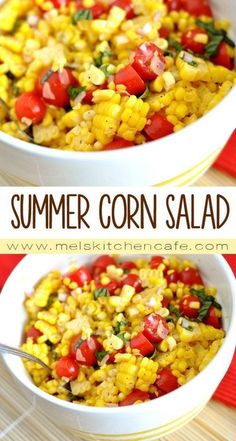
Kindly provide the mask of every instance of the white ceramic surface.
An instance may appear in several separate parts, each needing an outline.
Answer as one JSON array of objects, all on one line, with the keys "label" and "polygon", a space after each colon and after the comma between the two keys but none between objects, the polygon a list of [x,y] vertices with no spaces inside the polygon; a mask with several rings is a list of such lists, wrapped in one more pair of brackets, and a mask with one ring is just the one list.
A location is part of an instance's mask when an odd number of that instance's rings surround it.
[{"label": "white ceramic surface", "polygon": [[[102,185],[106,186],[119,185],[156,185],[170,180],[176,185],[180,182],[177,178],[193,169],[192,174],[187,180],[189,183],[201,175],[194,168],[211,156],[208,166],[209,168],[217,153],[224,145],[236,126],[236,119],[234,110],[236,103],[236,86],[227,97],[205,117],[178,133],[163,139],[139,146],[113,151],[89,153],[78,153],[54,150],[27,143],[13,138],[6,134],[0,132],[0,172],[8,176],[9,185],[68,185],[93,186]],[[211,0],[216,16],[228,18],[232,24],[232,35],[236,40],[236,5],[235,0]]]},{"label": "white ceramic surface", "polygon": [[[180,427],[194,416],[210,398],[229,366],[234,350],[236,339],[236,288],[235,279],[231,270],[223,257],[216,255],[194,255],[190,257],[200,267],[205,282],[212,286],[217,286],[219,291],[219,298],[223,308],[224,325],[226,332],[226,338],[220,350],[208,366],[196,377],[187,384],[170,394],[139,405],[120,408],[95,408],[64,402],[45,393],[33,385],[23,366],[21,359],[5,354],[4,359],[7,366],[20,385],[23,393],[27,393],[31,397],[36,396],[37,406],[58,424],[66,427],[79,435],[81,440],[92,441],[103,441],[126,440],[140,441],[157,439],[159,434],[164,435]],[[25,291],[29,292],[36,281],[51,269],[56,268],[66,270],[69,262],[75,261],[81,264],[92,261],[95,256],[43,255],[32,255],[23,259],[13,272],[7,282],[0,297],[0,341],[11,345],[18,346],[21,340],[23,324],[25,320],[25,312],[23,306]],[[180,258],[190,258],[184,255]]]}]

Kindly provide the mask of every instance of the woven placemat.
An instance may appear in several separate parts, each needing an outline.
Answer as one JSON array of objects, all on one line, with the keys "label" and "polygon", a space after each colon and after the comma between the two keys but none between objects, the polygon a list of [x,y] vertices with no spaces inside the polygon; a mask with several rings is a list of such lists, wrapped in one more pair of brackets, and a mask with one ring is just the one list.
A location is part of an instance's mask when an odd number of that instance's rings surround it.
[{"label": "woven placemat", "polygon": [[[1,375],[0,386],[0,440],[9,441],[80,441],[75,436],[66,431],[62,430],[56,425],[45,415],[35,409],[33,403],[28,402],[21,394],[11,376],[0,359],[0,371]],[[190,423],[178,431],[165,437],[160,438],[160,441],[236,441],[236,409],[211,401],[201,413]]]}]

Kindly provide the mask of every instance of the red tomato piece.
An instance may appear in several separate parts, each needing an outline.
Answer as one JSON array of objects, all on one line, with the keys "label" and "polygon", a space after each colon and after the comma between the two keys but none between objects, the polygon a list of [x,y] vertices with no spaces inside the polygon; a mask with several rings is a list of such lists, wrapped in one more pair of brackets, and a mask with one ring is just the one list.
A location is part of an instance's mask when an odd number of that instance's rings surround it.
[{"label": "red tomato piece", "polygon": [[135,15],[134,10],[132,5],[131,0],[115,0],[111,2],[110,7],[116,6],[120,8],[125,10],[126,14],[126,18],[129,19],[130,19],[134,18]]},{"label": "red tomato piece", "polygon": [[143,290],[142,283],[138,275],[134,274],[128,274],[121,280],[122,286],[127,285],[129,285],[135,288],[136,293],[138,293],[142,291]]},{"label": "red tomato piece", "polygon": [[170,368],[166,368],[168,367],[164,368],[158,373],[158,377],[155,383],[160,390],[165,393],[168,393],[178,388],[179,386],[177,379],[177,377],[171,372]]},{"label": "red tomato piece", "polygon": [[[186,31],[182,36],[182,44],[186,50],[187,49],[188,49],[195,53],[200,54],[204,54],[205,48],[208,42],[208,35],[206,31],[201,28],[196,28]],[[198,41],[198,37],[203,36],[207,37],[206,43],[202,43]]]},{"label": "red tomato piece", "polygon": [[148,392],[144,392],[137,389],[134,389],[131,393],[126,396],[126,398],[119,402],[119,406],[126,406],[131,405],[138,401],[145,401],[150,399],[150,395]]},{"label": "red tomato piece", "polygon": [[97,364],[96,353],[97,351],[101,351],[102,350],[102,346],[99,342],[95,336],[91,336],[90,338],[82,342],[79,346],[76,351],[76,361],[80,364],[88,366],[93,366]]},{"label": "red tomato piece", "polygon": [[149,81],[153,80],[164,72],[166,65],[165,58],[162,50],[153,43],[148,42],[140,45],[134,52],[134,56],[132,66],[135,70],[140,76],[144,80],[149,80]]},{"label": "red tomato piece", "polygon": [[97,3],[93,6],[89,8],[91,10],[93,17],[93,19],[95,19],[99,18],[102,14],[106,13],[108,8],[106,6],[99,2],[95,2]]},{"label": "red tomato piece", "polygon": [[153,353],[155,349],[154,345],[149,341],[143,333],[139,333],[139,334],[131,339],[130,343],[130,347],[133,349],[137,349],[141,352],[139,353],[144,356],[149,355]]},{"label": "red tomato piece", "polygon": [[145,90],[146,86],[144,82],[140,76],[136,71],[131,65],[128,65],[116,73],[114,79],[115,84],[117,85],[121,84],[125,86],[128,93],[132,95],[138,95],[142,94]]},{"label": "red tomato piece", "polygon": [[42,332],[41,332],[34,327],[31,327],[26,333],[26,338],[32,338],[33,342],[35,343],[40,336],[43,335]]},{"label": "red tomato piece", "polygon": [[126,261],[121,264],[121,268],[124,270],[129,270],[129,271],[133,269],[137,269],[137,268],[136,264],[132,261]]},{"label": "red tomato piece", "polygon": [[167,119],[164,115],[160,113],[156,113],[149,118],[148,122],[144,128],[145,133],[146,133],[151,140],[159,139],[168,135],[172,134],[174,126]]},{"label": "red tomato piece", "polygon": [[165,339],[169,333],[169,330],[168,325],[165,319],[159,315],[155,313],[150,314],[144,318],[144,325],[143,334],[153,343],[158,343]]},{"label": "red tomato piece", "polygon": [[211,59],[212,62],[217,65],[220,65],[230,70],[233,70],[234,66],[234,62],[233,58],[229,55],[228,51],[229,49],[227,44],[224,41],[220,43],[216,56]]},{"label": "red tomato piece", "polygon": [[165,4],[167,5],[169,13],[171,11],[178,11],[182,9],[182,5],[181,0],[165,0]]},{"label": "red tomato piece", "polygon": [[108,284],[97,283],[96,286],[96,288],[107,288],[109,291],[110,295],[115,295],[115,291],[121,286],[121,283],[115,280],[111,280]]},{"label": "red tomato piece", "polygon": [[55,8],[59,9],[63,6],[68,6],[68,5],[70,1],[71,0],[51,0],[52,3]]},{"label": "red tomato piece", "polygon": [[115,139],[106,145],[105,144],[104,150],[115,150],[127,147],[130,147],[134,145],[133,142],[126,140],[122,138],[115,138]]},{"label": "red tomato piece", "polygon": [[162,262],[163,264],[163,259],[164,261],[163,257],[159,256],[152,256],[151,258],[150,265],[152,269],[154,269],[158,268],[158,267]]},{"label": "red tomato piece", "polygon": [[179,309],[182,314],[185,315],[190,318],[197,318],[199,313],[199,310],[201,306],[201,304],[200,300],[197,296],[193,295],[187,295],[182,298],[179,304]]},{"label": "red tomato piece", "polygon": [[105,272],[108,265],[115,265],[116,267],[117,263],[116,261],[112,256],[106,255],[101,255],[103,256],[99,256],[95,261],[93,265],[93,272],[97,273]]},{"label": "red tomato piece", "polygon": [[212,17],[213,15],[212,10],[209,4],[208,0],[181,0],[181,9],[185,9],[187,11],[192,15],[199,16],[203,15]]},{"label": "red tomato piece", "polygon": [[220,329],[221,327],[221,320],[218,316],[217,318],[215,307],[214,306],[210,306],[209,311],[208,309],[208,314],[205,320],[204,321],[205,324],[212,326],[215,328]]},{"label": "red tomato piece", "polygon": [[70,357],[66,356],[61,358],[57,361],[56,368],[56,372],[58,377],[61,378],[65,377],[71,380],[75,380],[78,376],[79,372],[79,367],[76,361]]},{"label": "red tomato piece", "polygon": [[203,281],[199,272],[198,269],[192,268],[185,268],[184,270],[180,272],[180,281],[187,285],[191,285],[189,286],[196,284],[200,285],[204,285]]},{"label": "red tomato piece", "polygon": [[163,27],[161,27],[158,32],[159,32],[160,39],[161,38],[168,39],[170,32],[167,28]]},{"label": "red tomato piece", "polygon": [[15,110],[18,120],[22,121],[23,118],[26,118],[32,121],[33,124],[39,124],[43,119],[45,115],[46,111],[46,106],[42,99],[38,94],[31,92],[25,92],[17,98],[15,105]]},{"label": "red tomato piece", "polygon": [[169,286],[170,283],[177,283],[180,277],[178,272],[175,270],[171,270],[167,268],[167,271],[165,271],[165,277]]},{"label": "red tomato piece", "polygon": [[40,93],[45,102],[54,106],[63,108],[69,105],[70,101],[70,97],[67,89],[71,86],[77,86],[78,82],[69,68],[63,68],[63,70],[54,72],[49,69],[45,69],[40,75],[36,83],[36,92]]},{"label": "red tomato piece", "polygon": [[81,266],[81,267],[72,272],[67,274],[63,276],[63,278],[67,277],[70,278],[71,282],[75,282],[80,287],[84,286],[85,282],[87,285],[92,280],[92,276],[89,270],[86,266]]},{"label": "red tomato piece", "polygon": [[161,301],[162,305],[163,308],[168,308],[169,304],[169,300],[165,297],[163,297],[162,302]]}]

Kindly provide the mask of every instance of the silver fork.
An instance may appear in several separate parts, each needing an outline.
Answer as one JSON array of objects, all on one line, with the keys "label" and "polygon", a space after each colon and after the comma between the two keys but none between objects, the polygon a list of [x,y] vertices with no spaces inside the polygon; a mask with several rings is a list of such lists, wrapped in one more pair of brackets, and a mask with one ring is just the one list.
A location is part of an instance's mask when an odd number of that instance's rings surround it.
[{"label": "silver fork", "polygon": [[52,371],[51,368],[42,361],[37,357],[33,355],[27,353],[16,348],[8,346],[4,344],[0,343],[0,353],[7,353],[35,362],[42,366],[44,368],[51,374]]}]

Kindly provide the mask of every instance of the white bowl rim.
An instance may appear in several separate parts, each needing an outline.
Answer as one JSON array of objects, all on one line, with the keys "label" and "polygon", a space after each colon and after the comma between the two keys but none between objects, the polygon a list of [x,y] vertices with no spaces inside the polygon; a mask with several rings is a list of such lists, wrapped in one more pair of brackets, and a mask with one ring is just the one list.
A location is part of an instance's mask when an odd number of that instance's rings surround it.
[{"label": "white bowl rim", "polygon": [[[127,406],[130,412],[136,413],[136,405],[132,405],[121,407],[101,407],[89,406],[67,402],[51,395],[43,391],[28,380],[19,380],[8,358],[7,354],[3,354],[2,357],[7,367],[17,380],[18,381],[34,394],[42,399],[49,401],[50,403],[60,407],[66,409],[81,413],[103,415],[119,413],[126,413]],[[211,368],[216,365],[227,342],[235,336],[236,320],[236,295],[232,297],[232,308],[231,321],[226,336],[222,345],[217,353],[208,365],[190,381],[186,384],[168,394],[167,394],[156,399],[145,402],[138,405],[140,410],[149,407],[151,408],[154,404],[156,405],[157,401],[161,404],[170,399],[176,399],[185,391],[187,393],[191,391],[192,385],[195,385],[199,378],[203,378],[207,381],[208,372],[210,372]],[[230,289],[232,293],[236,292],[236,280],[231,268],[223,256],[215,254],[214,256],[218,262],[218,263],[223,269],[227,276]],[[16,267],[20,266],[22,262],[19,262]],[[10,279],[12,274],[14,274],[14,269],[13,271],[8,279]],[[29,255],[22,260],[29,258]],[[5,285],[9,282],[7,281]]]},{"label": "white bowl rim", "polygon": [[[220,111],[222,103],[228,104],[226,102],[230,100],[234,92],[236,92],[236,85],[233,85],[231,91],[209,112],[205,115],[186,127],[182,130],[171,134],[163,138],[145,143],[140,145],[136,145],[124,148],[112,150],[103,150],[95,152],[77,152],[44,146],[31,143],[12,136],[0,130],[0,141],[4,142],[14,148],[20,151],[24,151],[32,154],[36,156],[41,156],[47,158],[56,158],[60,160],[64,159],[73,160],[86,161],[95,160],[94,153],[96,156],[96,161],[103,161],[112,155],[116,159],[131,152],[138,153],[140,150],[145,148],[146,152],[144,153],[150,153],[147,151],[152,149],[154,143],[158,143],[159,150],[172,136],[179,137],[184,135],[187,137],[189,132],[195,129],[197,130],[203,119],[207,122],[207,119],[214,117],[215,113]],[[15,144],[17,140],[17,147]]]}]

